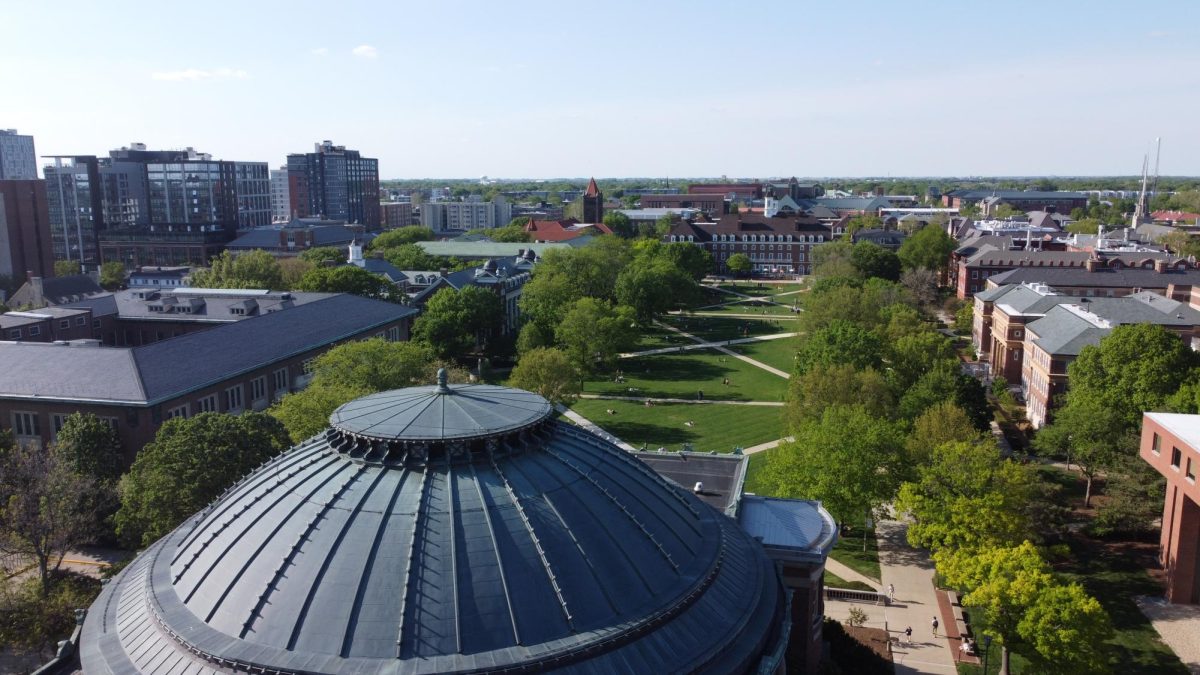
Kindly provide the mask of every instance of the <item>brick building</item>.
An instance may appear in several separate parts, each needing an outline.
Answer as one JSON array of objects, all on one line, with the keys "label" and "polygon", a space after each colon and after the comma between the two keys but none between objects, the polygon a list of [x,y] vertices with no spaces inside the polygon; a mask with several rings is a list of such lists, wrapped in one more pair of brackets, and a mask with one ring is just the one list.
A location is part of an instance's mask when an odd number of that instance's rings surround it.
[{"label": "brick building", "polygon": [[705,193],[697,194],[658,194],[642,196],[639,203],[641,208],[646,209],[654,208],[675,209],[689,208],[698,210],[711,217],[720,217],[727,214],[727,205],[723,194]]},{"label": "brick building", "polygon": [[748,214],[727,214],[715,223],[679,223],[662,239],[667,242],[690,242],[702,247],[712,255],[715,270],[720,274],[727,274],[726,261],[734,253],[743,253],[749,256],[754,266],[753,273],[761,275],[801,275],[811,273],[813,248],[831,239],[831,228],[813,217],[774,215]]},{"label": "brick building", "polygon": [[409,202],[385,202],[380,204],[380,221],[383,229],[392,229],[409,226],[414,224],[413,215],[413,205]]},{"label": "brick building", "polygon": [[[1037,283],[1047,284],[1063,295],[1082,297],[1120,297],[1142,291],[1150,291],[1179,301],[1190,302],[1194,292],[1200,291],[1200,270],[1192,267],[1182,260],[1176,260],[1168,264],[1159,264],[1155,261],[1143,262],[1138,266],[1130,266],[1125,259],[1115,259],[1102,264],[1080,267],[1023,267],[990,275],[986,280],[986,289],[993,289],[1001,286]],[[1200,301],[1191,303],[1200,307]]]},{"label": "brick building", "polygon": [[1167,574],[1166,598],[1170,603],[1200,604],[1200,497],[1200,489],[1195,482],[1200,467],[1200,415],[1145,412],[1143,420],[1139,455],[1167,480],[1160,539],[1160,561]]},{"label": "brick building", "polygon": [[346,294],[333,294],[300,306],[137,347],[100,347],[91,342],[57,343],[0,342],[0,424],[11,429],[19,442],[52,443],[65,418],[73,412],[91,413],[109,421],[118,432],[130,461],[167,418],[210,412],[238,412],[263,409],[286,393],[303,388],[308,383],[307,363],[337,344],[376,337],[394,341],[407,339],[416,309]]},{"label": "brick building", "polygon": [[0,274],[19,279],[29,276],[50,277],[54,272],[54,260],[46,186],[44,180],[0,180]]},{"label": "brick building", "polygon": [[[1094,272],[1107,268],[1117,271],[1133,268],[1154,271],[1183,270],[1191,267],[1186,260],[1164,252],[1150,252],[1107,254],[1077,251],[1025,250],[1009,250],[1003,247],[1008,237],[986,237],[966,244],[953,252],[951,263],[954,267],[951,277],[955,285],[957,297],[965,299],[986,288],[991,277],[1019,268],[1041,268],[1046,270],[1066,268],[1073,268]],[[1046,281],[1035,276],[1032,281]]]},{"label": "brick building", "polygon": [[730,197],[737,201],[750,201],[764,198],[763,183],[698,183],[688,185],[687,194],[718,194],[724,197]]},{"label": "brick building", "polygon": [[1047,211],[1053,210],[1059,213],[1069,213],[1076,208],[1086,208],[1089,200],[1087,193],[1058,191],[985,190],[973,190],[961,189],[947,192],[942,195],[943,206],[949,208],[961,208],[965,205],[975,204],[990,198],[997,198],[998,203],[1008,204],[1015,209],[1022,211],[1042,210]]}]

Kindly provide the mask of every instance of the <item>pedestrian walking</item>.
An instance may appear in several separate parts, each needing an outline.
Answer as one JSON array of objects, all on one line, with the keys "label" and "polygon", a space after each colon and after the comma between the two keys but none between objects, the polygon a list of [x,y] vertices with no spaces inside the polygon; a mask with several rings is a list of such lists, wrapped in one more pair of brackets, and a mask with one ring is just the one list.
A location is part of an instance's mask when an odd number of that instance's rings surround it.
[{"label": "pedestrian walking", "polygon": [[888,584],[888,599],[890,604],[894,602],[895,592],[895,588],[893,584]]},{"label": "pedestrian walking", "polygon": [[905,634],[905,641],[907,644],[911,644],[912,628],[911,626],[907,626],[904,632]]},{"label": "pedestrian walking", "polygon": [[934,637],[938,637],[938,632],[939,622],[936,616],[932,620],[932,632]]}]

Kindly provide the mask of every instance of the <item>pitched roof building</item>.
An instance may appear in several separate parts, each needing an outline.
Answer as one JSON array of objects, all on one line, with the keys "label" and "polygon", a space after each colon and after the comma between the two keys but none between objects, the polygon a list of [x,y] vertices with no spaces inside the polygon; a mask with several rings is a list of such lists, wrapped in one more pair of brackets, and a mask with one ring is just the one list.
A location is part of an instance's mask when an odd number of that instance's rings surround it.
[{"label": "pitched roof building", "polygon": [[583,209],[582,215],[584,223],[597,224],[603,222],[604,210],[604,197],[593,178],[591,178],[582,197]]},{"label": "pitched roof building", "polygon": [[813,264],[812,254],[814,247],[830,239],[831,231],[829,226],[812,217],[778,215],[771,217],[762,214],[747,213],[743,214],[727,214],[715,223],[699,223],[683,222],[673,227],[663,239],[668,242],[688,242],[702,247],[711,254],[718,274],[729,274],[726,262],[732,254],[743,253],[751,258],[754,274],[783,276],[809,274]]},{"label": "pitched roof building", "polygon": [[569,241],[583,237],[588,237],[606,234],[613,234],[611,228],[599,221],[588,221],[584,223],[580,223],[571,218],[561,220],[538,220],[532,219],[525,225],[524,229],[536,243],[552,243]]},{"label": "pitched roof building", "polygon": [[57,277],[44,277],[34,276],[21,286],[6,303],[12,307],[30,306],[36,308],[60,305],[107,293],[92,276],[84,274]]}]

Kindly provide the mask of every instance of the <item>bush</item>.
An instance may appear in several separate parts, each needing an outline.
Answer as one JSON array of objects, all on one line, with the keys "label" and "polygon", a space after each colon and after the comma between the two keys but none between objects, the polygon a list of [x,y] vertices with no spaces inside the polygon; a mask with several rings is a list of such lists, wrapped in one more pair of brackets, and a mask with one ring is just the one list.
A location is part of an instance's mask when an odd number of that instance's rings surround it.
[{"label": "bush", "polygon": [[835,620],[824,618],[823,637],[829,644],[829,654],[831,661],[823,664],[821,672],[828,675],[889,675],[894,672],[892,663],[884,659],[874,651],[848,634],[843,626]]},{"label": "bush", "polygon": [[69,637],[75,626],[75,610],[88,608],[100,592],[101,581],[73,572],[61,570],[52,574],[50,591],[45,598],[40,595],[40,581],[36,578],[14,581],[0,582],[0,645],[36,650],[55,646],[58,641]]}]

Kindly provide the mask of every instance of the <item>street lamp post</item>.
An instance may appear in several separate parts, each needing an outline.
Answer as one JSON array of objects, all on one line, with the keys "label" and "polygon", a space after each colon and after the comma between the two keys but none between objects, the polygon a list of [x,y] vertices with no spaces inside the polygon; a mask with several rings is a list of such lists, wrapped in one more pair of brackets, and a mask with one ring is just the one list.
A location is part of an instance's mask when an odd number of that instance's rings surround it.
[{"label": "street lamp post", "polygon": [[988,658],[990,651],[990,645],[992,641],[992,637],[989,635],[985,635],[984,638],[985,652],[983,664],[983,671],[984,675],[987,675],[988,671],[987,669],[988,665]]}]

